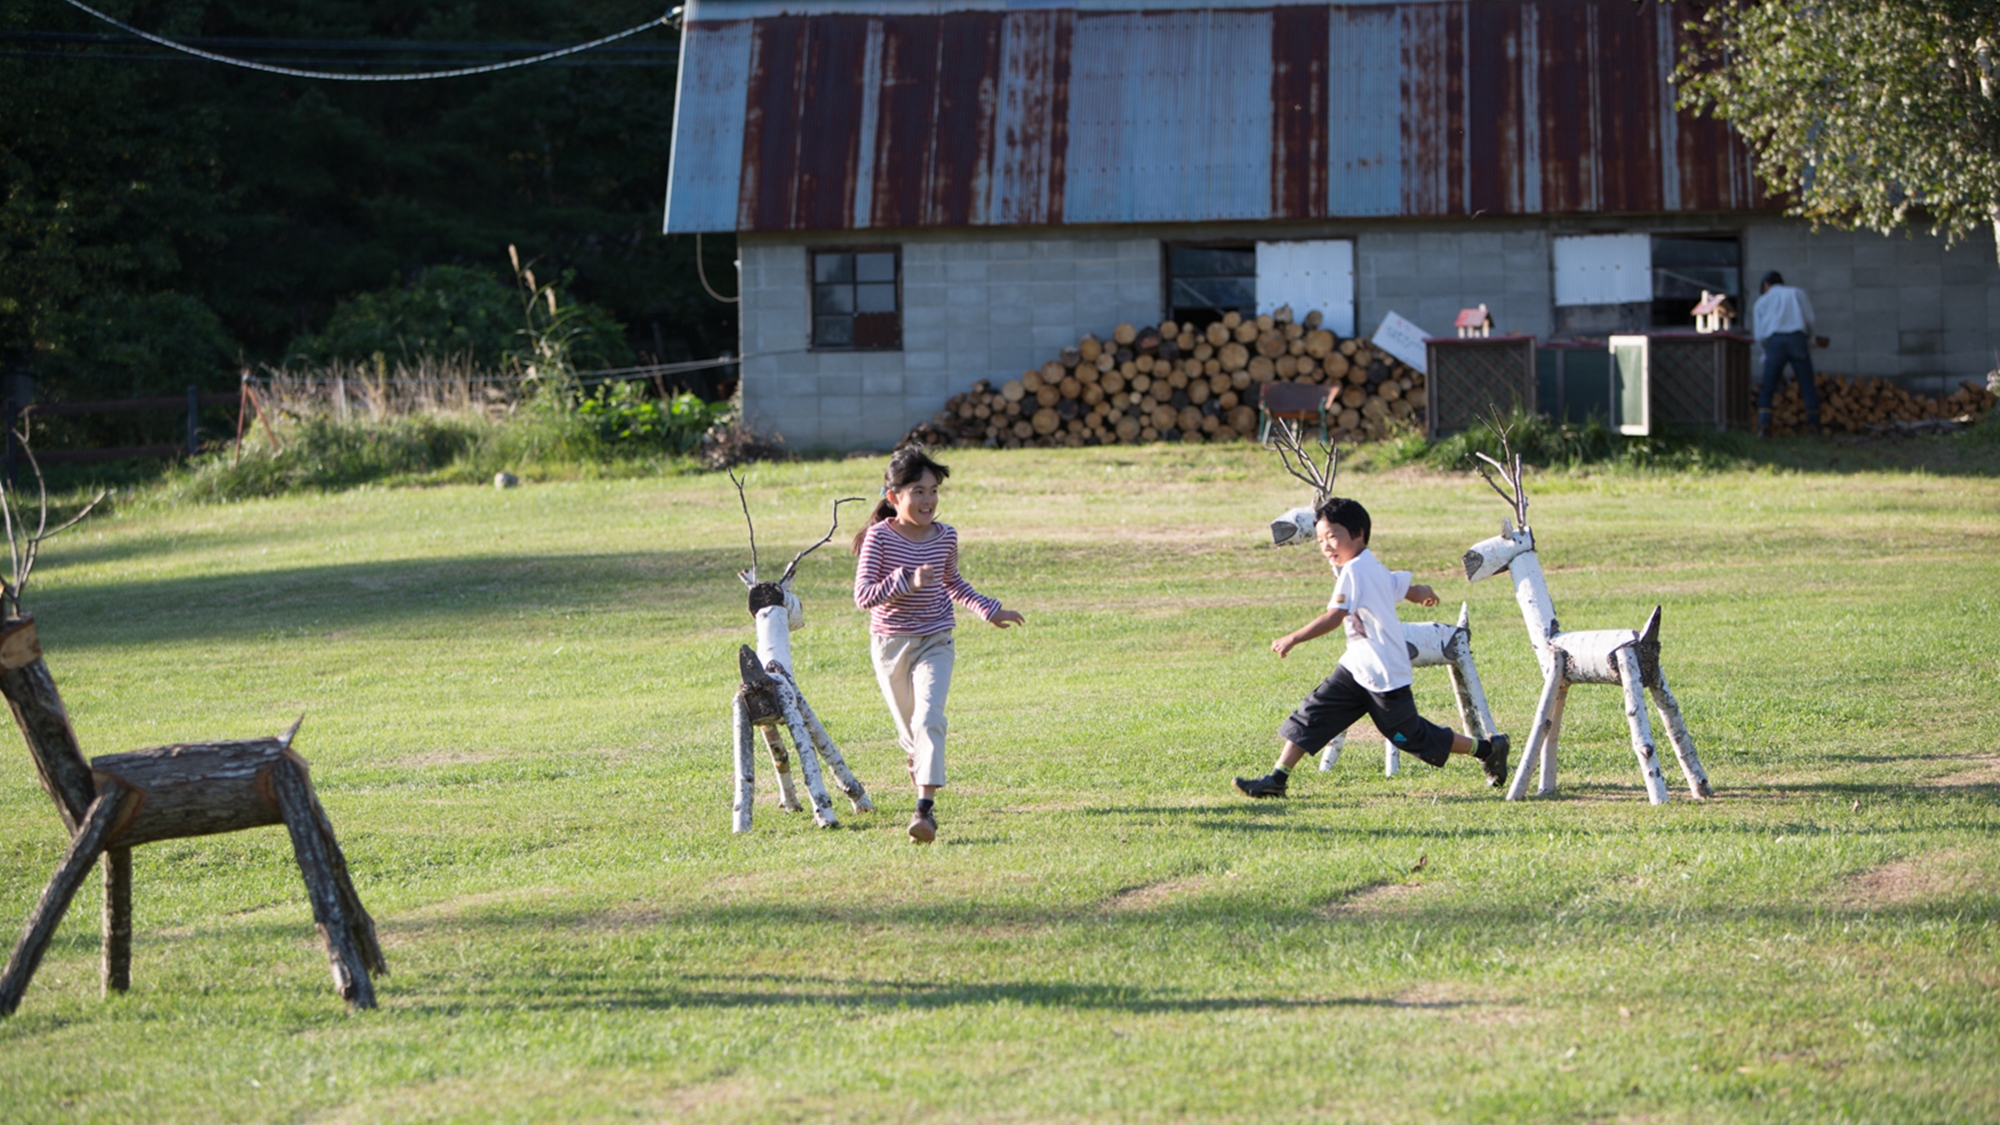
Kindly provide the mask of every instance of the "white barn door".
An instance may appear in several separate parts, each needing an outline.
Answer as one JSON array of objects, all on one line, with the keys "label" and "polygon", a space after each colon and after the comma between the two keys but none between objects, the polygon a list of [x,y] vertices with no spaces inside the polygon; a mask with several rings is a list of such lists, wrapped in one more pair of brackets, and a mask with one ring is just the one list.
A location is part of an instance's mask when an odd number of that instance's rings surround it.
[{"label": "white barn door", "polygon": [[1324,327],[1343,337],[1354,336],[1355,323],[1354,241],[1345,239],[1256,243],[1256,289],[1258,314],[1267,314],[1286,304],[1301,318],[1314,309],[1324,313]]}]

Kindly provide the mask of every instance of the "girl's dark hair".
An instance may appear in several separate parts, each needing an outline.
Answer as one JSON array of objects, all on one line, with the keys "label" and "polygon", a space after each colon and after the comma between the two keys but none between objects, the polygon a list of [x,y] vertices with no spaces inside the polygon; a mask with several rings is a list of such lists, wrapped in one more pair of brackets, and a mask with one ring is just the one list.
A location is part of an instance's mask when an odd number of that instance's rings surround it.
[{"label": "girl's dark hair", "polygon": [[1315,518],[1343,528],[1352,536],[1360,540],[1364,546],[1368,544],[1372,528],[1369,514],[1358,501],[1340,497],[1330,497],[1319,504],[1315,511]]},{"label": "girl's dark hair", "polygon": [[888,490],[903,488],[916,483],[927,470],[941,483],[950,476],[948,467],[932,458],[928,449],[919,443],[898,448],[892,455],[884,474],[884,495],[873,510],[867,523],[853,540],[853,552],[858,554],[868,529],[878,522],[894,517],[897,509],[886,494]]}]

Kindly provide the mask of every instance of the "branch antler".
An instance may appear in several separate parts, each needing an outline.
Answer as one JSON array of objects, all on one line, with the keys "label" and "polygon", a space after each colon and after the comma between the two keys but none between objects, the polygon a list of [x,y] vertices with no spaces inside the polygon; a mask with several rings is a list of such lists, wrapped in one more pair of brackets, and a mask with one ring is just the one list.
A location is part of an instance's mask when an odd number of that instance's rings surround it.
[{"label": "branch antler", "polygon": [[[1528,501],[1523,483],[1523,465],[1521,457],[1512,450],[1509,427],[1501,423],[1497,416],[1487,420],[1487,424],[1500,440],[1502,458],[1498,461],[1481,451],[1475,451],[1475,456],[1482,464],[1475,466],[1483,479],[1508,505],[1518,526],[1525,529],[1528,525]],[[1507,487],[1503,488],[1500,482],[1495,480],[1493,470],[1497,470]]]},{"label": "branch antler", "polygon": [[38,558],[41,544],[82,521],[106,498],[109,490],[102,490],[76,514],[53,529],[48,529],[48,506],[45,480],[31,449],[25,427],[13,433],[33,472],[37,487],[37,525],[33,535],[27,535],[26,522],[21,520],[17,536],[14,500],[18,489],[10,482],[0,480],[0,523],[4,523],[12,566],[11,579],[0,578],[0,612],[9,617],[21,616],[21,599]]},{"label": "branch antler", "polygon": [[850,496],[833,501],[831,526],[823,538],[799,553],[787,567],[779,581],[779,586],[785,586],[790,583],[800,562],[808,555],[831,540],[838,529],[839,506],[845,503],[866,501],[864,497]]},{"label": "branch antler", "polygon": [[[1331,495],[1338,470],[1338,447],[1322,441],[1321,447],[1325,454],[1323,466],[1316,464],[1311,456],[1303,448],[1297,427],[1288,419],[1279,419],[1273,433],[1273,441],[1284,467],[1289,474],[1313,487],[1316,502],[1324,500]],[[1296,467],[1292,464],[1295,456],[1298,463]]]},{"label": "branch antler", "polygon": [[739,574],[747,583],[755,581],[758,563],[758,559],[755,541],[754,523],[751,518],[742,480],[736,477],[732,469],[727,469],[728,475],[736,488],[749,531],[749,538],[752,557],[752,565],[748,570]]}]

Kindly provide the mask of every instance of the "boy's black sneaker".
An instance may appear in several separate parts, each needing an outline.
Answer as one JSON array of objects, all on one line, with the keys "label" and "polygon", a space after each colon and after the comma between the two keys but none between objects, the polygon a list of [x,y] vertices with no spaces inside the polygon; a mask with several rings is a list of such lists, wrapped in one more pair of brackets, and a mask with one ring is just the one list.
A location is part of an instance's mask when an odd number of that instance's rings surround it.
[{"label": "boy's black sneaker", "polygon": [[1485,774],[1487,787],[1497,787],[1506,781],[1508,774],[1507,762],[1510,745],[1508,736],[1504,734],[1495,734],[1490,740],[1491,749],[1488,756],[1480,761]]},{"label": "boy's black sneaker", "polygon": [[937,824],[932,810],[919,810],[913,816],[907,830],[910,842],[920,844],[928,844],[934,841],[937,833]]},{"label": "boy's black sneaker", "polygon": [[1287,777],[1275,773],[1252,779],[1234,778],[1234,786],[1246,796],[1253,798],[1281,798],[1286,796]]}]

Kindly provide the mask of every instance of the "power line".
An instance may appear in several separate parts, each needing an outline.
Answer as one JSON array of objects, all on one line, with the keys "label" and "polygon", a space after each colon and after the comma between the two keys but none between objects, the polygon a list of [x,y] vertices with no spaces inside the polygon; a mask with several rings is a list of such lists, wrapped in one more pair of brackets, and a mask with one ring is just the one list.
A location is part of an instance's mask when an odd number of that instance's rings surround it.
[{"label": "power line", "polygon": [[63,0],[68,4],[106,23],[147,41],[205,60],[262,72],[319,80],[366,82],[409,81],[461,77],[531,65],[586,51],[621,40],[660,25],[670,26],[679,18],[680,8],[675,8],[657,19],[596,40],[524,58],[477,66],[438,71],[394,74],[364,74],[306,70],[261,63],[211,52],[141,30],[75,0]]}]

